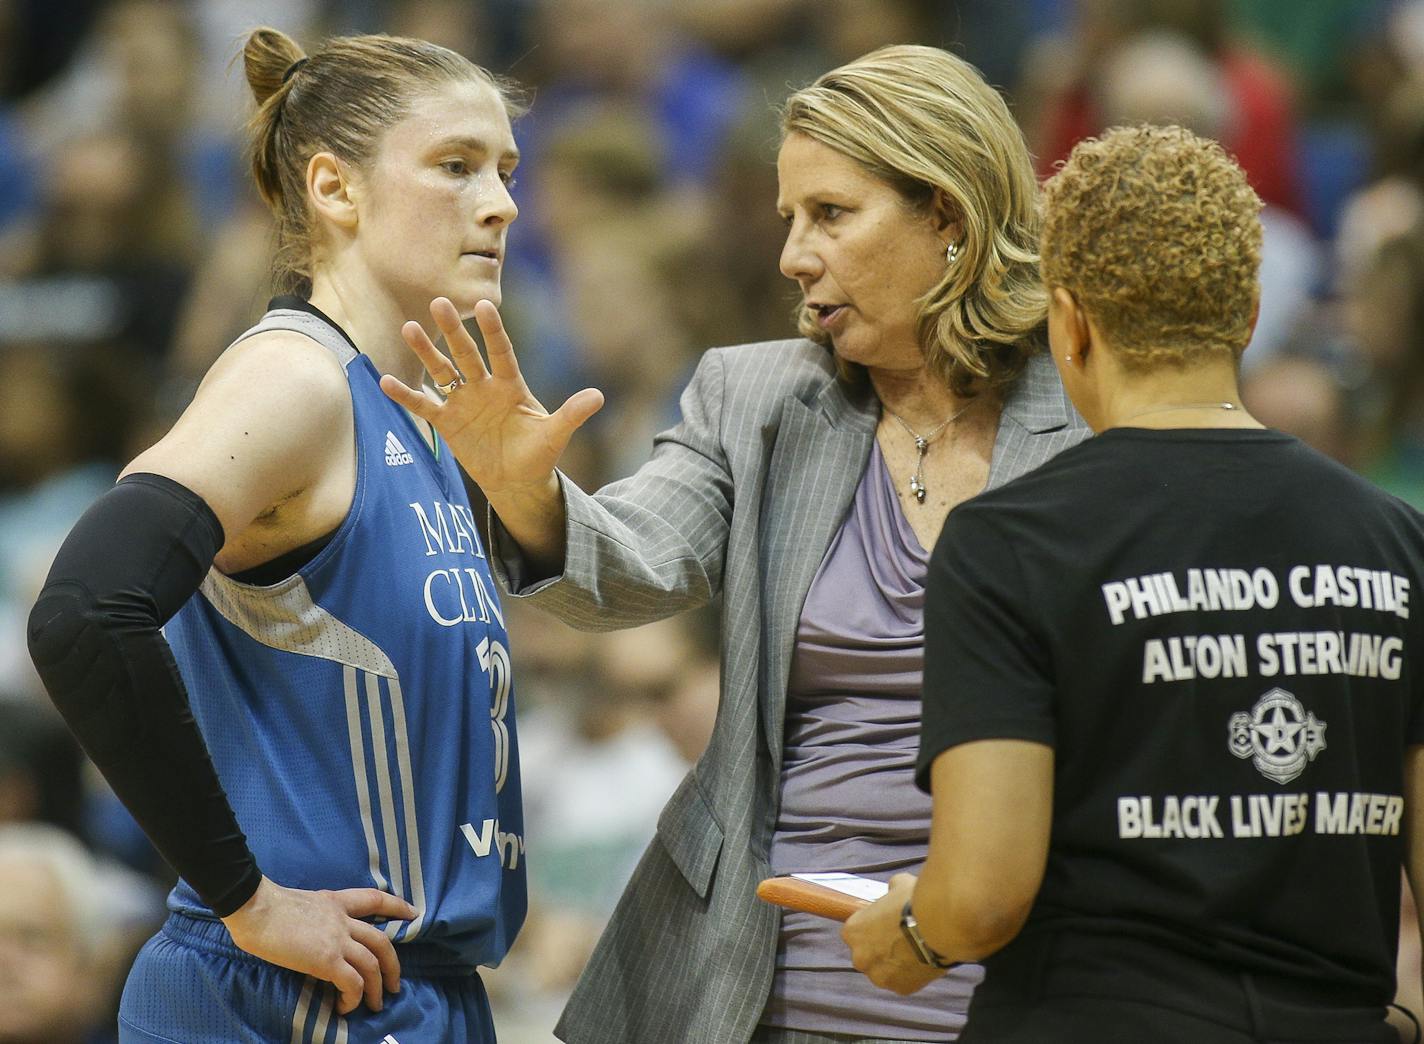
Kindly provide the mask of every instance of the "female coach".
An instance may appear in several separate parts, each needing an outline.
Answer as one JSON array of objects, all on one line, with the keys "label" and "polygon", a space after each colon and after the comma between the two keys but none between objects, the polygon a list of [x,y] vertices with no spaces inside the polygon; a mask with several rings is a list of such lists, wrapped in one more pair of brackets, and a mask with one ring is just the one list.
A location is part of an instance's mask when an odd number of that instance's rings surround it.
[{"label": "female coach", "polygon": [[930,854],[920,878],[898,877],[889,896],[846,923],[857,966],[878,983],[908,993],[940,973],[934,965],[988,957],[964,1042],[1149,1040],[1171,1044],[1245,1044],[1252,1041],[1396,1042],[1383,1016],[1393,993],[1402,859],[1416,888],[1424,884],[1424,693],[1419,605],[1424,522],[1414,510],[1291,437],[1264,429],[1239,404],[1236,367],[1255,320],[1261,203],[1225,152],[1179,128],[1118,129],[1079,145],[1046,189],[1042,258],[1053,359],[1079,412],[1100,435],[954,513],[931,558],[920,781],[935,797]]},{"label": "female coach", "polygon": [[517,213],[507,189],[517,158],[504,86],[457,54],[417,40],[372,36],[333,39],[307,57],[282,33],[261,28],[245,44],[246,75],[259,105],[251,125],[251,171],[280,224],[278,284],[292,290],[216,361],[184,415],[80,520],[62,548],[30,619],[30,651],[54,700],[91,756],[181,878],[170,898],[171,918],[135,961],[119,1012],[122,1041],[494,1041],[476,965],[498,963],[524,917],[523,842],[507,636],[475,523],[454,462],[433,432],[379,392],[382,373],[419,385],[422,364],[391,332],[440,294],[466,315],[480,299],[498,300],[505,236]]},{"label": "female coach", "polygon": [[[489,498],[500,528],[495,557],[511,591],[586,629],[626,628],[722,597],[722,704],[709,749],[662,814],[658,830],[567,1008],[558,1033],[576,1044],[954,1040],[979,969],[963,969],[911,1002],[875,992],[853,970],[832,926],[808,915],[785,915],[753,897],[757,882],[774,871],[850,870],[884,878],[923,861],[929,804],[913,787],[926,555],[953,506],[1036,465],[1081,437],[1053,370],[1038,348],[1045,303],[1035,255],[1037,186],[1021,135],[1001,98],[963,61],[931,47],[884,48],[825,75],[787,101],[778,166],[780,211],[788,230],[780,268],[801,290],[800,339],[708,351],[682,398],[682,423],[657,439],[652,459],[632,477],[587,495],[553,470],[581,410],[547,418],[524,384],[493,307],[479,306],[490,367],[443,303],[435,315],[468,382],[442,404],[385,379],[387,392],[438,428]],[[455,371],[414,324],[406,334],[438,381]]]}]

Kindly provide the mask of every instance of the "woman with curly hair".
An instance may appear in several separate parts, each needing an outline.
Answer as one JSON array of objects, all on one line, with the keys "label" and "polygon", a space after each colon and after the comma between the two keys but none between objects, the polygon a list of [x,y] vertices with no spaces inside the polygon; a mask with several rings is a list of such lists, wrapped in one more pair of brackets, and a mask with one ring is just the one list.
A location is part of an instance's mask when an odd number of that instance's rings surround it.
[{"label": "woman with curly hair", "polygon": [[1243,1044],[1253,1041],[1396,1042],[1384,1014],[1393,995],[1401,863],[1424,886],[1424,680],[1414,665],[1424,653],[1417,600],[1424,558],[1424,517],[1294,438],[1265,429],[1240,406],[1236,372],[1257,311],[1261,203],[1222,148],[1179,128],[1140,127],[1082,142],[1046,188],[1042,257],[1053,359],[1079,412],[1100,435],[954,513],[930,560],[920,785],[933,793],[933,833],[923,874],[897,877],[888,896],[846,923],[856,962],[876,983],[909,994],[930,978],[923,962],[983,960],[987,978],[974,997],[964,1041]]},{"label": "woman with curly hair", "polygon": [[656,440],[652,459],[631,477],[588,495],[554,470],[574,419],[546,414],[525,386],[493,308],[479,312],[490,365],[443,305],[437,317],[455,358],[451,364],[412,325],[409,337],[439,382],[466,377],[443,404],[387,380],[387,391],[438,428],[488,496],[496,517],[495,560],[515,594],[587,630],[631,627],[721,598],[723,675],[719,716],[707,751],[660,817],[659,828],[568,1006],[558,1032],[575,1044],[893,1041],[953,1041],[979,970],[964,967],[910,1001],[874,991],[854,970],[832,924],[758,902],[754,888],[771,872],[854,871],[883,880],[924,860],[929,804],[912,786],[921,665],[923,585],[928,552],[952,508],[1040,463],[1084,435],[1040,346],[1046,297],[1037,273],[1037,187],[1024,141],[1002,98],[965,62],[936,48],[884,48],[826,74],[789,98],[783,116],[778,208],[788,228],[780,268],[800,288],[799,339],[709,350],[682,398],[682,423]]}]

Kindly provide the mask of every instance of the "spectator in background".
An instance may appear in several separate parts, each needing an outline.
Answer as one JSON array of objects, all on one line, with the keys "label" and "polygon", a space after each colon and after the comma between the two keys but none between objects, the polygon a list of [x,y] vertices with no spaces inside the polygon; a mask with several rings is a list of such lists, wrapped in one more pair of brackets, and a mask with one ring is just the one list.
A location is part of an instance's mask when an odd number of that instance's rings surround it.
[{"label": "spectator in background", "polygon": [[24,103],[26,147],[46,161],[53,161],[71,140],[104,131],[117,131],[137,140],[147,168],[161,176],[147,180],[164,184],[166,194],[145,199],[148,236],[162,243],[164,253],[190,261],[197,252],[199,226],[216,222],[230,209],[238,183],[238,151],[231,132],[213,134],[199,124],[199,93],[198,5],[172,0],[120,0],[103,6],[85,52],[63,75]]},{"label": "spectator in background", "polygon": [[[591,432],[601,443],[609,476],[628,473],[644,461],[655,435],[677,423],[675,389],[686,383],[697,360],[697,338],[710,324],[698,322],[692,303],[717,301],[713,285],[718,273],[698,269],[698,247],[678,225],[634,219],[609,224],[561,244],[571,333],[579,342],[588,384],[621,389],[619,409],[595,419]],[[703,274],[705,296],[694,297],[685,274]]]},{"label": "spectator in background", "polygon": [[107,998],[116,980],[115,969],[102,967],[99,957],[104,948],[100,887],[89,854],[70,836],[51,827],[0,825],[0,1040],[12,1044],[81,1044],[108,1015]]},{"label": "spectator in background", "polygon": [[118,986],[138,944],[162,913],[161,899],[132,876],[98,864],[73,836],[55,826],[27,824],[0,824],[0,1041],[4,1044],[92,1044],[112,1040]]},{"label": "spectator in background", "polygon": [[720,669],[715,649],[707,649],[685,664],[655,710],[658,724],[688,765],[694,765],[705,750],[712,734],[719,705],[720,685]]},{"label": "spectator in background", "polygon": [[676,685],[680,672],[692,662],[692,645],[686,620],[674,619],[627,631],[603,635],[591,648],[592,657],[569,708],[546,706],[542,715],[521,722],[521,753],[527,774],[526,815],[530,832],[542,838],[542,861],[531,864],[531,887],[565,907],[576,907],[595,917],[597,927],[607,918],[653,832],[659,812],[690,767],[658,724],[657,709]]},{"label": "spectator in background", "polygon": [[1392,83],[1380,92],[1379,104],[1371,111],[1370,123],[1374,136],[1375,178],[1343,202],[1334,249],[1338,286],[1348,294],[1365,278],[1364,269],[1374,263],[1382,246],[1424,223],[1424,61],[1406,67]]},{"label": "spectator in background", "polygon": [[[1357,85],[1351,82],[1360,66],[1362,47],[1386,28],[1390,9],[1404,7],[1395,0],[1290,0],[1229,0],[1228,7],[1238,36],[1247,39],[1290,71],[1298,96],[1311,112],[1338,116],[1355,111]],[[1165,0],[1173,6],[1188,11],[1196,5],[1195,0]],[[1223,0],[1210,0],[1216,6]]]},{"label": "spectator in background", "polygon": [[83,831],[84,797],[81,750],[59,717],[49,708],[25,695],[0,695],[0,824],[32,822],[48,824],[79,837]]},{"label": "spectator in background", "polygon": [[1344,290],[1343,311],[1345,330],[1367,368],[1367,383],[1364,391],[1362,444],[1359,466],[1373,481],[1415,506],[1424,509],[1424,224],[1383,243]]},{"label": "spectator in background", "polygon": [[1243,375],[1241,387],[1243,403],[1248,411],[1266,426],[1293,435],[1318,451],[1349,467],[1355,466],[1357,448],[1352,437],[1351,417],[1345,388],[1325,362],[1307,355],[1282,354],[1252,368]]},{"label": "spectator in background", "polygon": [[493,26],[485,5],[477,0],[395,0],[388,5],[389,15],[381,29],[394,35],[423,39],[463,55],[480,64],[487,65],[492,46]]},{"label": "spectator in background", "polygon": [[[542,245],[532,250],[511,250],[508,275],[511,291],[507,311],[511,330],[523,330],[533,347],[530,362],[530,380],[547,380],[551,397],[564,397],[587,385],[589,364],[578,327],[589,321],[578,314],[570,298],[572,280],[578,278],[577,263],[569,256],[574,244],[598,242],[600,230],[616,222],[670,218],[671,205],[661,179],[662,157],[657,127],[639,105],[605,101],[581,106],[579,114],[556,129],[545,142],[542,168],[531,188],[521,171],[534,238]],[[691,209],[690,222],[700,227],[695,204]],[[611,247],[598,258],[599,265],[613,253]]]},{"label": "spectator in background", "polygon": [[[24,618],[64,534],[94,498],[113,482],[122,453],[131,448],[130,436],[140,421],[139,397],[122,346],[107,342],[76,344],[59,340],[7,341],[0,336],[0,690],[39,694],[38,681],[24,649]],[[7,295],[0,287],[0,304]],[[0,313],[15,314],[0,306]]]},{"label": "spectator in background", "polygon": [[160,422],[171,422],[191,400],[199,382],[225,346],[233,341],[264,308],[271,290],[270,263],[276,229],[269,212],[255,194],[242,196],[230,217],[210,236],[207,249],[192,273],[189,289],[178,306],[173,337],[166,360],[166,380],[153,406]]},{"label": "spectator in background", "polygon": [[813,18],[817,40],[830,64],[842,64],[882,46],[914,42],[941,47],[947,43],[945,25],[946,4],[939,0],[825,0],[814,5]]},{"label": "spectator in background", "polygon": [[542,44],[518,71],[538,92],[539,103],[528,122],[526,150],[542,157],[542,141],[590,102],[616,100],[644,108],[656,123],[664,161],[662,173],[668,184],[706,183],[727,129],[741,108],[747,84],[739,69],[690,36],[677,33],[671,4],[641,0],[539,0],[535,8],[536,32]]},{"label": "spectator in background", "polygon": [[55,162],[24,248],[5,259],[10,284],[0,289],[17,307],[0,312],[0,339],[13,340],[21,336],[57,336],[76,341],[121,341],[149,374],[157,371],[170,343],[178,304],[187,285],[190,259],[186,251],[174,252],[162,217],[173,212],[166,201],[182,191],[135,135],[112,128],[67,141],[61,148],[62,160]]},{"label": "spectator in background", "polygon": [[766,105],[748,107],[731,131],[709,190],[709,223],[716,233],[702,238],[700,247],[709,269],[720,276],[733,307],[717,308],[715,331],[702,343],[750,343],[792,326],[800,304],[798,296],[777,271],[777,260],[786,232],[776,210],[775,152],[778,135],[774,109]]},{"label": "spectator in background", "polygon": [[[696,359],[696,345],[726,336],[726,319],[740,308],[723,267],[708,263],[708,254],[716,255],[721,230],[713,226],[707,194],[692,185],[671,189],[661,181],[662,160],[654,122],[640,109],[607,101],[590,105],[579,119],[567,122],[545,143],[543,165],[528,209],[547,247],[537,268],[527,263],[511,271],[510,325],[528,330],[533,343],[528,376],[531,384],[542,381],[551,389],[550,397],[563,397],[589,384],[620,389],[620,409],[592,419],[588,433],[600,443],[601,481],[638,465],[656,433],[675,421],[675,389],[684,383]],[[777,321],[787,321],[784,307]]]},{"label": "spectator in background", "polygon": [[[533,232],[512,243],[508,264],[511,309],[507,324],[516,337],[527,337],[531,380],[546,380],[550,395],[562,397],[580,388],[592,365],[583,340],[595,318],[578,314],[571,298],[588,279],[571,267],[569,252],[580,251],[579,265],[596,252],[597,232],[576,247],[565,235],[576,228],[602,227],[604,218],[616,214],[620,223],[639,216],[663,226],[655,235],[704,244],[714,237],[707,198],[731,130],[753,97],[746,73],[693,35],[679,30],[678,5],[638,0],[539,0],[529,26],[538,43],[517,64],[520,77],[534,86],[538,102],[521,124],[521,198],[532,200]],[[656,415],[663,416],[674,384],[664,375]],[[681,375],[689,361],[675,344],[668,349],[684,360],[671,373]],[[644,440],[657,426],[652,421],[638,430]],[[708,287],[719,282],[716,273],[706,269]],[[705,24],[717,25],[718,11],[705,17]],[[612,256],[606,251],[597,256],[601,265]]]},{"label": "spectator in background", "polygon": [[1228,0],[1076,0],[1074,25],[1070,37],[1039,40],[1023,67],[1027,78],[1020,88],[1033,110],[1026,124],[1042,175],[1050,174],[1077,141],[1101,131],[1113,122],[1103,113],[1103,100],[1097,90],[1097,74],[1113,53],[1140,32],[1156,29],[1177,32],[1192,40],[1212,62],[1230,100],[1231,122],[1220,128],[1222,144],[1238,159],[1264,202],[1301,214],[1303,207],[1298,183],[1295,118],[1288,78],[1278,65],[1229,31]]},{"label": "spectator in background", "polygon": [[[1183,125],[1201,136],[1219,141],[1232,140],[1241,112],[1221,68],[1189,37],[1166,29],[1139,32],[1113,49],[1098,72],[1097,92],[1104,121],[1111,126],[1144,123]],[[1308,226],[1284,207],[1267,202],[1260,216],[1264,234],[1260,275],[1260,310],[1248,353],[1241,358],[1246,372],[1280,351],[1308,312],[1323,269],[1320,251]]]}]

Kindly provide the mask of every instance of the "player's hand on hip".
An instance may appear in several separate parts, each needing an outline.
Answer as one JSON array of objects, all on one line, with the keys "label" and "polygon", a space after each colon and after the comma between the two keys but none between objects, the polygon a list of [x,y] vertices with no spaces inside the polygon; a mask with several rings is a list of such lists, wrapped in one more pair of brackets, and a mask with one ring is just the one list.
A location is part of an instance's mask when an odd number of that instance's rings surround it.
[{"label": "player's hand on hip", "polygon": [[474,312],[488,358],[488,366],[475,340],[465,328],[453,303],[442,297],[431,301],[430,312],[451,353],[448,357],[437,349],[419,322],[407,322],[401,330],[405,340],[424,365],[434,384],[442,387],[464,378],[443,398],[409,387],[390,374],[381,378],[381,387],[389,397],[435,427],[469,475],[492,498],[545,487],[573,433],[604,404],[601,391],[589,388],[576,393],[551,415],[533,395],[522,377],[515,354],[496,307],[490,301],[479,301]]},{"label": "player's hand on hip", "polygon": [[400,992],[400,964],[389,936],[361,918],[373,917],[388,920],[410,920],[417,915],[416,909],[404,900],[373,888],[355,888],[336,891],[314,891],[286,888],[264,878],[252,898],[237,911],[223,919],[238,947],[262,960],[332,983],[339,992],[338,1011],[346,1015],[364,999],[371,1011],[382,1010],[384,992]]}]

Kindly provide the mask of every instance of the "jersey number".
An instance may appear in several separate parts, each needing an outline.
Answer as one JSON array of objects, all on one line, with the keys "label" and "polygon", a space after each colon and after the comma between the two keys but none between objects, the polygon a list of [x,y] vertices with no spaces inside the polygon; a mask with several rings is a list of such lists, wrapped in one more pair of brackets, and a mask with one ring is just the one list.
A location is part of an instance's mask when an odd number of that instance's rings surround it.
[{"label": "jersey number", "polygon": [[509,708],[509,698],[512,676],[511,664],[508,651],[502,643],[486,638],[480,642],[477,650],[482,668],[490,672],[491,707],[490,712],[494,743],[494,773],[496,794],[501,792],[507,781],[510,757],[510,734],[505,718]]}]

